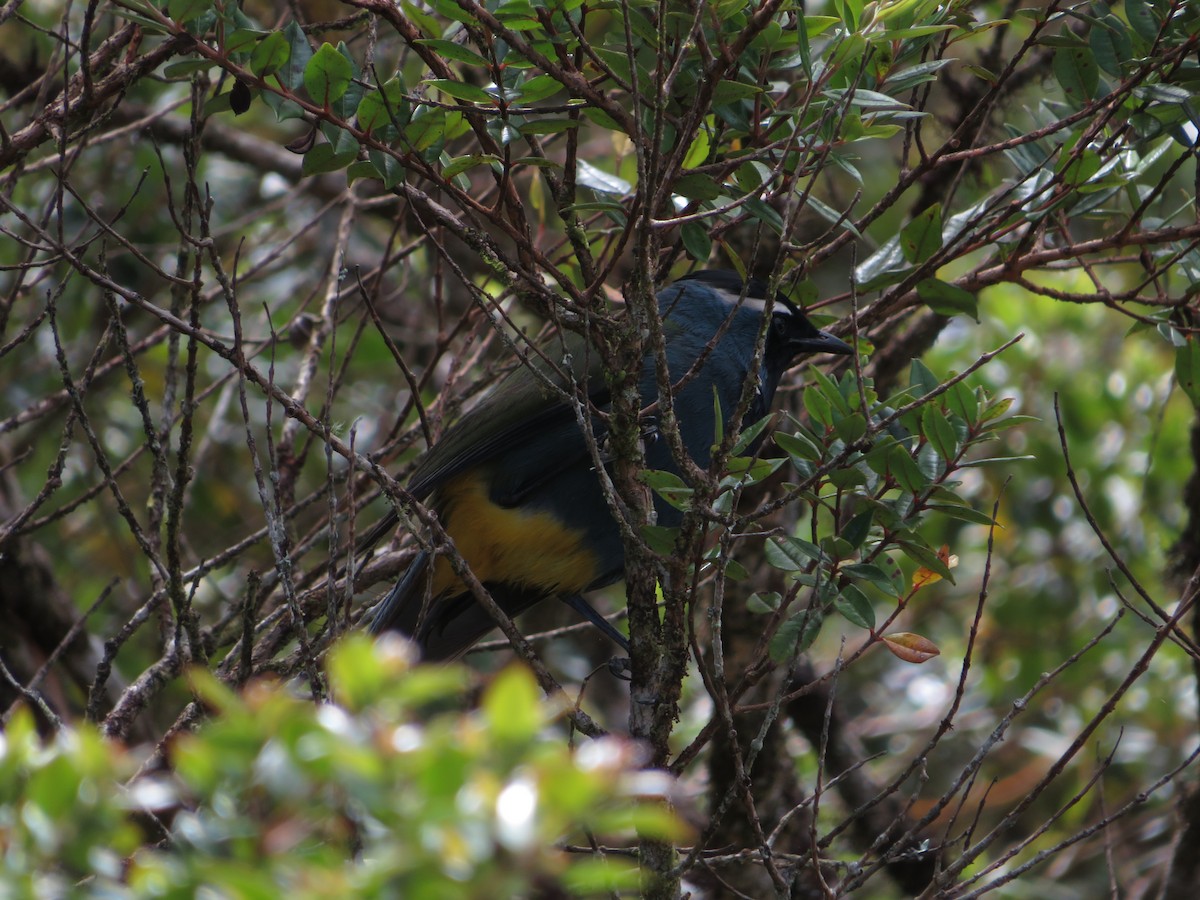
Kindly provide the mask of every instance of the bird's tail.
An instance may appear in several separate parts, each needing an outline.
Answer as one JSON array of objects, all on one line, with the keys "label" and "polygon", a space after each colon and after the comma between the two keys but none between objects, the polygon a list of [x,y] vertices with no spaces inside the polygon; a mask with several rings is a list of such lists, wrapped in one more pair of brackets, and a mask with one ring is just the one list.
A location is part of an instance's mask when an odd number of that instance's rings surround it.
[{"label": "bird's tail", "polygon": [[411,638],[418,639],[417,629],[422,607],[426,577],[431,559],[430,554],[422,549],[416,556],[403,575],[375,610],[369,628],[371,634],[377,635],[385,631],[398,631]]},{"label": "bird's tail", "polygon": [[[428,584],[433,556],[425,551],[420,551],[402,577],[376,608],[369,627],[370,634],[377,635],[385,631],[397,631],[414,640],[421,648],[422,659],[426,661],[447,661],[456,659],[496,626],[494,620],[468,591],[445,591],[428,599]],[[501,586],[490,586],[495,600],[510,616],[515,616],[546,596],[520,587],[510,592]]]}]

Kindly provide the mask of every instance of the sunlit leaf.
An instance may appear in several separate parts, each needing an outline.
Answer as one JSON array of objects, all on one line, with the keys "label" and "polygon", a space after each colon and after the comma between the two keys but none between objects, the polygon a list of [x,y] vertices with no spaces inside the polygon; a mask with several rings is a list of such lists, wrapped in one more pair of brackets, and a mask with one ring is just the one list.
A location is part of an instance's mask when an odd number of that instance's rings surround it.
[{"label": "sunlit leaf", "polygon": [[628,182],[616,175],[603,171],[585,160],[580,159],[577,164],[576,179],[579,184],[601,193],[619,196],[624,196],[632,190],[632,186]]}]

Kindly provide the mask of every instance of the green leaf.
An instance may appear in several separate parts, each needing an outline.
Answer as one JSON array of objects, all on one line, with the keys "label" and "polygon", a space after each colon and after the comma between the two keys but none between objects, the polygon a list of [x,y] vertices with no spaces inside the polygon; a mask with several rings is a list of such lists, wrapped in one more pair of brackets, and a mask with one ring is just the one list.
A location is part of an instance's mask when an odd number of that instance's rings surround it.
[{"label": "green leaf", "polygon": [[394,77],[376,90],[368,92],[362,99],[356,111],[356,116],[359,128],[367,132],[372,132],[391,123],[401,128],[406,123],[408,112],[408,101],[405,95],[405,86],[398,77]]},{"label": "green leaf", "polygon": [[999,82],[998,76],[993,72],[985,67],[970,63],[964,63],[962,67],[965,70],[975,75],[990,84],[995,85]]},{"label": "green leaf", "polygon": [[913,264],[923,263],[943,247],[941,209],[940,203],[934,203],[919,214],[901,231],[900,240],[901,249],[906,260]]},{"label": "green leaf", "polygon": [[543,725],[544,719],[541,695],[533,675],[525,666],[514,664],[507,667],[496,676],[484,694],[481,707],[492,737],[505,744],[519,744],[531,740]]},{"label": "green leaf", "polygon": [[857,32],[860,18],[865,5],[864,0],[834,0],[833,5],[849,32]]},{"label": "green leaf", "polygon": [[820,461],[823,456],[822,449],[805,435],[798,433],[776,432],[773,437],[776,444],[782,449],[795,461]]},{"label": "green leaf", "polygon": [[711,145],[711,133],[707,126],[701,124],[682,162],[682,168],[691,169],[703,164],[708,158]]},{"label": "green leaf", "polygon": [[695,173],[682,176],[675,181],[673,189],[676,194],[690,200],[705,201],[716,200],[722,193],[720,185],[708,175]]},{"label": "green leaf", "polygon": [[769,651],[772,661],[779,663],[785,662],[795,654],[803,652],[808,649],[819,634],[823,619],[819,610],[812,609],[801,612],[784,622],[770,640]]},{"label": "green leaf", "polygon": [[428,46],[444,59],[450,59],[474,66],[490,67],[490,63],[487,59],[463,45],[453,41],[436,38],[417,39],[414,43],[419,45]]},{"label": "green leaf", "polygon": [[912,88],[920,84],[936,80],[936,72],[956,60],[952,58],[942,58],[929,61],[891,73],[884,84],[893,92],[898,93]]},{"label": "green leaf", "polygon": [[305,88],[313,101],[327,107],[341,98],[349,86],[353,75],[352,65],[337,48],[327,42],[321,45],[304,68],[303,79]]},{"label": "green leaf", "polygon": [[453,178],[459,174],[477,166],[499,162],[500,158],[492,154],[472,154],[452,159],[442,170],[443,177],[447,179]]},{"label": "green leaf", "polygon": [[714,89],[712,105],[715,107],[722,106],[752,97],[762,93],[762,89],[755,85],[729,80],[721,80]]},{"label": "green leaf", "polygon": [[964,462],[959,467],[966,468],[981,467],[986,465],[1007,464],[1014,462],[1036,460],[1038,457],[1031,455],[1020,455],[1022,456],[1000,457],[995,457],[976,459]]},{"label": "green leaf", "polygon": [[371,148],[368,152],[368,159],[382,181],[385,188],[390,190],[403,181],[406,172],[401,162],[392,155],[383,151]]},{"label": "green leaf", "polygon": [[252,51],[266,34],[261,29],[245,28],[238,28],[225,39],[224,52],[235,59],[244,60],[247,53]]},{"label": "green leaf", "polygon": [[849,445],[859,440],[866,432],[866,419],[859,413],[854,413],[838,417],[834,424],[835,431],[840,439],[845,443]]},{"label": "green leaf", "polygon": [[559,93],[564,89],[564,85],[557,79],[547,74],[543,74],[532,77],[522,83],[517,87],[518,99],[522,104],[530,104],[542,101]]},{"label": "green leaf", "polygon": [[887,460],[888,472],[904,490],[914,493],[918,493],[928,485],[929,481],[909,452],[902,446],[896,445],[888,455]]},{"label": "green leaf", "polygon": [[751,197],[745,201],[745,208],[754,218],[771,228],[777,234],[783,234],[783,220],[779,213],[769,204],[759,198]]},{"label": "green leaf", "polygon": [[711,254],[712,242],[707,229],[701,221],[688,221],[682,226],[680,232],[681,240],[686,251],[691,258],[702,263],[707,262]]},{"label": "green leaf", "polygon": [[943,459],[949,462],[956,456],[958,448],[958,439],[954,428],[942,411],[933,404],[929,404],[922,410],[922,432]]},{"label": "green leaf", "polygon": [[291,44],[283,31],[276,31],[265,36],[254,49],[251,55],[250,64],[251,70],[262,79],[276,73],[286,65],[291,55]]},{"label": "green leaf", "polygon": [[163,70],[163,76],[167,78],[175,78],[192,74],[196,72],[210,70],[216,65],[214,61],[204,58],[185,58],[166,66]]},{"label": "green leaf", "polygon": [[359,179],[381,179],[381,174],[377,169],[373,163],[367,160],[361,160],[350,164],[347,168],[347,177],[348,185]]},{"label": "green leaf", "polygon": [[231,111],[230,96],[229,92],[225,92],[211,97],[203,106],[203,111],[206,116],[212,116],[224,112]]},{"label": "green leaf", "polygon": [[949,504],[930,504],[927,508],[931,511],[940,513],[948,517],[975,524],[990,526],[996,523],[991,516],[968,506]]},{"label": "green leaf", "polygon": [[641,480],[657,494],[675,508],[685,510],[689,507],[694,491],[677,475],[671,472],[658,470],[646,470],[641,473]]},{"label": "green leaf", "polygon": [[812,562],[818,562],[825,558],[825,554],[816,544],[788,535],[774,536],[764,545],[764,554],[767,562],[775,568],[787,571],[802,571]]},{"label": "green leaf", "polygon": [[1010,397],[1002,397],[987,403],[980,419],[980,423],[986,423],[999,418],[1007,412],[1014,402],[1014,398]]},{"label": "green leaf", "polygon": [[[401,0],[400,5],[406,17],[414,23],[428,38],[437,39],[441,37],[442,31],[442,24],[419,5],[408,0]],[[458,8],[456,4],[442,0],[436,0],[429,4],[441,14],[455,21],[464,22],[470,21],[465,12]]]},{"label": "green leaf", "polygon": [[806,201],[806,205],[827,221],[844,229],[861,238],[862,236],[855,227],[848,214],[843,214],[826,204],[815,196],[810,194]]},{"label": "green leaf", "polygon": [[404,136],[416,151],[426,151],[440,143],[445,143],[447,122],[444,110],[421,106],[404,129]]},{"label": "green leaf", "polygon": [[914,359],[911,365],[909,378],[910,384],[917,389],[916,396],[921,397],[930,394],[940,387],[940,381],[925,364],[918,359]]},{"label": "green leaf", "polygon": [[168,0],[167,7],[167,13],[175,21],[180,24],[186,24],[198,18],[212,7],[212,0]]},{"label": "green leaf", "polygon": [[139,25],[146,34],[167,35],[171,33],[169,29],[164,26],[158,21],[127,9],[115,7],[110,9],[112,14]]},{"label": "green leaf", "polygon": [[1176,347],[1175,371],[1177,380],[1181,388],[1197,410],[1200,411],[1200,340],[1194,335],[1189,335],[1182,345]]},{"label": "green leaf", "polygon": [[952,584],[955,582],[951,571],[945,563],[940,559],[935,551],[923,542],[915,540],[898,540],[897,545],[907,556],[919,565],[934,572]]},{"label": "green leaf", "polygon": [[977,296],[964,289],[936,278],[927,278],[917,283],[917,295],[936,313],[947,316],[966,315],[979,322]]},{"label": "green leaf", "polygon": [[1067,48],[1055,48],[1053,60],[1053,69],[1055,76],[1069,100],[1079,104],[1094,97],[1099,85],[1099,68],[1090,47],[1081,44]]},{"label": "green leaf", "polygon": [[[353,119],[362,98],[365,86],[360,78],[357,65],[351,56],[349,50],[344,42],[339,42],[336,49],[350,67],[350,81],[342,96],[330,105],[330,111],[337,117],[345,121],[349,121]],[[330,127],[335,127],[331,122]]]},{"label": "green leaf", "polygon": [[874,510],[867,509],[850,520],[840,531],[840,536],[853,549],[860,548],[869,535],[871,526],[874,520]]},{"label": "green leaf", "polygon": [[746,601],[748,611],[757,614],[768,614],[777,611],[782,603],[782,596],[777,592],[754,592]]},{"label": "green leaf", "polygon": [[475,103],[479,103],[494,106],[496,102],[496,98],[478,86],[462,82],[446,79],[432,79],[423,83],[454,99]]},{"label": "green leaf", "polygon": [[576,180],[578,184],[598,192],[618,196],[623,196],[631,191],[632,187],[628,182],[614,174],[603,171],[584,160],[580,159],[577,164]]},{"label": "green leaf", "polygon": [[858,466],[836,469],[828,474],[828,480],[834,486],[843,490],[852,490],[866,485],[868,480],[866,475]]},{"label": "green leaf", "polygon": [[967,385],[966,381],[958,381],[947,393],[947,407],[959,416],[968,425],[974,424],[978,415],[978,399],[974,391]]},{"label": "green leaf", "polygon": [[852,584],[847,584],[835,600],[834,607],[842,616],[852,623],[868,630],[873,630],[875,623],[875,616],[873,605],[863,592],[856,586]]},{"label": "green leaf", "polygon": [[[840,570],[841,574],[853,579],[867,582],[874,585],[890,595],[899,597],[903,592],[904,588],[903,577],[898,565],[888,557],[880,557],[881,564],[867,563],[862,563],[843,566]],[[890,568],[891,574],[887,573]]]},{"label": "green leaf", "polygon": [[1157,39],[1159,32],[1159,22],[1147,0],[1125,0],[1125,13],[1133,29],[1145,42],[1152,43]]},{"label": "green leaf", "polygon": [[831,404],[822,392],[816,389],[809,389],[804,392],[803,399],[806,410],[814,420],[826,426],[831,426],[833,421]]},{"label": "green leaf", "polygon": [[543,119],[538,118],[526,121],[518,126],[517,130],[524,135],[532,135],[560,133],[579,127],[579,122],[575,120],[547,118]]},{"label": "green leaf", "polygon": [[330,143],[321,143],[316,145],[304,155],[302,167],[302,174],[307,176],[335,171],[345,168],[356,159],[356,151],[339,151]]},{"label": "green leaf", "polygon": [[304,74],[313,54],[308,38],[294,19],[283,29],[283,33],[289,44],[289,52],[286,63],[275,73],[281,85],[295,92],[304,85]]},{"label": "green leaf", "polygon": [[1093,26],[1089,35],[1089,43],[1097,63],[1104,72],[1114,77],[1121,77],[1121,64],[1130,60],[1133,55],[1132,43],[1125,25],[1115,15],[1107,14],[1101,18],[1099,26]]},{"label": "green leaf", "polygon": [[674,551],[680,529],[675,527],[656,525],[645,525],[640,528],[640,533],[647,546],[654,552],[664,556],[670,556]]},{"label": "green leaf", "polygon": [[1159,84],[1138,85],[1134,90],[1134,94],[1140,99],[1148,99],[1160,104],[1175,105],[1180,105],[1188,103],[1192,100],[1192,93],[1179,85]]},{"label": "green leaf", "polygon": [[908,110],[910,106],[886,94],[874,91],[862,89],[844,89],[838,88],[824,91],[823,95],[838,102],[846,101],[852,106],[861,109],[874,111],[885,110]]}]

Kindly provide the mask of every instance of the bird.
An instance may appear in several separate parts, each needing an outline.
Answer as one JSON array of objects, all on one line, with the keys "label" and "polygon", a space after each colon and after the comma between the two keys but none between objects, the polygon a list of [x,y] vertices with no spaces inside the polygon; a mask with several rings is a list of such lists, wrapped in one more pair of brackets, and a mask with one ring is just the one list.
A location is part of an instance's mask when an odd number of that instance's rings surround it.
[{"label": "bird", "polygon": [[[606,428],[597,416],[592,422],[595,443],[590,445],[569,396],[573,383],[582,386],[592,407],[605,411],[611,398],[600,360],[580,335],[565,335],[561,367],[542,362],[516,368],[426,451],[408,479],[408,494],[432,508],[462,558],[504,612],[512,618],[550,597],[563,600],[628,652],[628,639],[585,601],[583,594],[615,583],[625,576],[622,536],[597,475],[595,448],[603,449]],[[727,270],[705,269],[681,277],[657,294],[674,408],[683,448],[699,468],[707,468],[718,433],[717,411],[727,418],[735,412],[752,367],[755,349],[770,293],[766,282]],[[396,630],[416,641],[426,661],[454,660],[496,626],[492,618],[453,571],[448,559],[422,548],[375,610],[368,628],[373,635]],[[764,418],[783,375],[800,354],[852,354],[853,347],[831,334],[818,330],[788,297],[775,293],[754,395],[739,427]],[[647,468],[680,473],[669,446],[651,417],[642,432]],[[647,351],[639,380],[643,410],[660,401],[654,353]],[[680,510],[655,496],[656,524],[670,526],[681,523]],[[394,509],[363,537],[367,548],[398,525]]]}]

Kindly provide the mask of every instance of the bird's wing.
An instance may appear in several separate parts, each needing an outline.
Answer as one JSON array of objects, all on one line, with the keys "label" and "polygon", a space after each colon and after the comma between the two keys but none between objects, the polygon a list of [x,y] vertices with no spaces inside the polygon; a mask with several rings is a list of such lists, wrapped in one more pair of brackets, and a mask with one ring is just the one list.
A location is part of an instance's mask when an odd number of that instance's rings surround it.
[{"label": "bird's wing", "polygon": [[[511,373],[437,441],[419,461],[407,485],[412,496],[421,501],[448,479],[475,465],[489,461],[513,447],[527,447],[527,459],[512,459],[505,479],[507,493],[516,499],[587,452],[580,434],[576,446],[569,449],[559,444],[556,459],[545,459],[534,438],[570,429],[575,421],[574,411],[562,398],[560,390],[576,391],[576,384],[584,384],[590,401],[600,407],[608,401],[602,362],[583,337],[571,332],[543,347],[547,359],[570,360],[570,365],[552,366],[539,357]],[[398,525],[399,518],[395,511],[391,509],[357,541],[356,555],[363,556]]]},{"label": "bird's wing", "polygon": [[451,477],[471,467],[491,460],[514,447],[527,446],[546,431],[576,420],[571,404],[564,401],[562,391],[577,392],[576,384],[584,386],[590,401],[598,406],[606,404],[608,391],[600,358],[580,335],[568,334],[551,344],[546,356],[556,361],[555,367],[539,358],[513,372],[466,414],[431,447],[415,468],[409,482],[409,492],[418,499],[422,499]]}]

